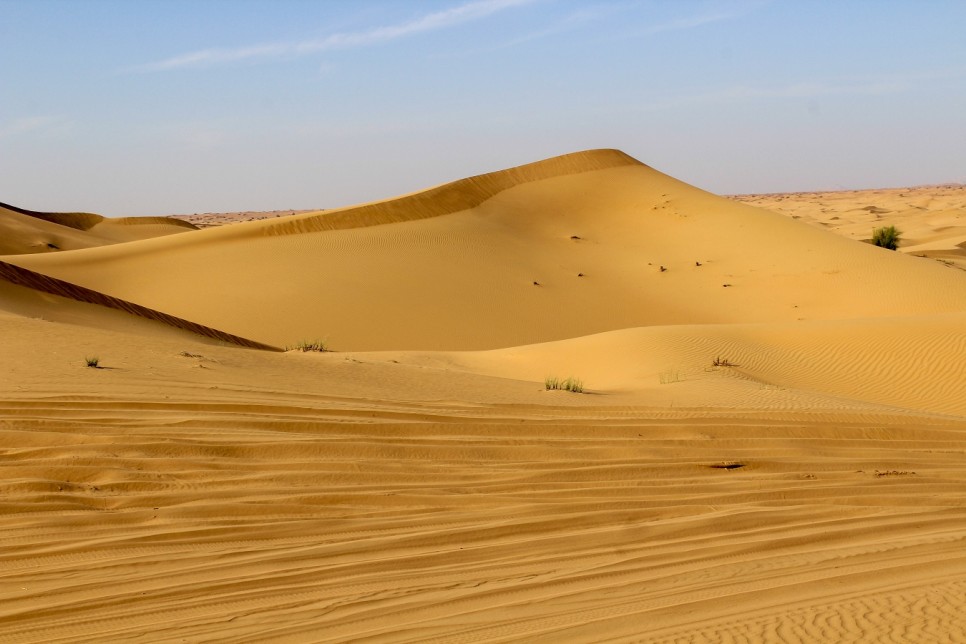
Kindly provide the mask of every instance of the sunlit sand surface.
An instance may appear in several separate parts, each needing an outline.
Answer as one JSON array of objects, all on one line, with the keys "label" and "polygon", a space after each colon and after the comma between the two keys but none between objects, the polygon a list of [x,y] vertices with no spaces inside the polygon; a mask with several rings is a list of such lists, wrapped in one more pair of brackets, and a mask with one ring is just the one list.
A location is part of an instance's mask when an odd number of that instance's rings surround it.
[{"label": "sunlit sand surface", "polygon": [[[961,187],[817,195],[719,197],[673,179],[615,150],[572,154],[361,206],[202,226],[160,220],[131,224],[0,211],[0,361],[0,640],[8,642],[103,641],[641,641],[653,642],[944,641],[966,630],[966,271],[960,270],[966,231]],[[875,227],[895,224],[908,240],[897,253],[862,243]],[[545,390],[549,376],[582,380],[583,393]],[[329,352],[284,351],[306,341],[323,341]]]}]

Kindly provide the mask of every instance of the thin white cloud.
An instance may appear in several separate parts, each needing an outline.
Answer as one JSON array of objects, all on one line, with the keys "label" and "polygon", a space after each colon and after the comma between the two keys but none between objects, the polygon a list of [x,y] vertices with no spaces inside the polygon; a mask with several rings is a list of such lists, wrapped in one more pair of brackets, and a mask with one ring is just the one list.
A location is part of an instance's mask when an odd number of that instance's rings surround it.
[{"label": "thin white cloud", "polygon": [[919,72],[898,72],[875,75],[859,78],[840,78],[827,81],[802,82],[770,87],[740,85],[707,94],[693,96],[688,100],[695,102],[734,101],[775,98],[816,98],[825,96],[848,95],[885,95],[920,90],[934,82],[963,77],[966,73],[966,66],[957,68],[935,69]]},{"label": "thin white cloud", "polygon": [[244,130],[237,124],[227,124],[222,120],[216,123],[201,121],[175,123],[161,128],[165,141],[180,149],[194,153],[217,150],[237,141],[239,132]]},{"label": "thin white cloud", "polygon": [[712,100],[716,98],[736,100],[763,98],[812,98],[833,95],[871,95],[892,93],[903,91],[909,88],[906,83],[894,81],[881,81],[840,84],[832,84],[821,82],[805,82],[773,87],[759,87],[737,86],[711,96]]},{"label": "thin white cloud", "polygon": [[765,99],[811,99],[830,96],[865,95],[882,95],[903,92],[912,89],[912,85],[903,77],[896,77],[869,81],[837,82],[804,82],[772,86],[759,86],[737,85],[709,92],[674,96],[647,102],[639,108],[648,111],[658,111],[695,105],[735,103]]},{"label": "thin white cloud", "polygon": [[50,130],[54,128],[66,126],[67,123],[63,116],[39,115],[26,117],[14,119],[5,124],[0,125],[0,139],[26,133],[44,131]]},{"label": "thin white cloud", "polygon": [[296,42],[285,42],[226,49],[208,49],[188,53],[140,66],[135,70],[140,72],[162,71],[229,63],[239,61],[304,56],[323,51],[361,47],[383,43],[417,34],[440,30],[481,19],[501,11],[531,3],[536,0],[477,0],[426,15],[399,24],[379,27],[363,31],[336,33],[321,39]]},{"label": "thin white cloud", "polygon": [[513,47],[533,41],[574,31],[594,22],[599,21],[619,11],[622,7],[614,3],[599,3],[582,7],[537,30],[500,42],[490,43],[480,47],[442,54],[437,54],[438,57],[469,57],[501,50]]},{"label": "thin white cloud", "polygon": [[683,16],[644,27],[624,36],[638,37],[652,35],[664,32],[687,30],[718,22],[735,19],[754,11],[770,2],[772,0],[743,0],[738,2],[716,2],[711,4],[709,9],[692,15]]},{"label": "thin white cloud", "polygon": [[662,32],[690,29],[716,22],[733,18],[738,15],[737,13],[717,12],[715,13],[707,13],[689,17],[680,18],[663,23],[650,26],[642,32],[646,34],[654,34]]},{"label": "thin white cloud", "polygon": [[542,38],[567,32],[580,27],[588,23],[599,20],[613,13],[614,9],[609,5],[593,5],[573,12],[547,27],[514,39],[501,44],[499,48],[514,46]]},{"label": "thin white cloud", "polygon": [[[515,46],[531,41],[572,31],[620,13],[630,13],[640,9],[642,2],[605,2],[585,6],[544,28],[487,48],[473,51],[468,53],[478,53]],[[731,2],[723,4],[720,8],[641,27],[634,27],[628,32],[616,34],[611,32],[602,37],[609,41],[617,39],[638,38],[665,32],[692,29],[708,24],[737,18],[761,6],[771,0],[756,0],[737,3]],[[631,25],[636,20],[633,16],[625,21]]]}]

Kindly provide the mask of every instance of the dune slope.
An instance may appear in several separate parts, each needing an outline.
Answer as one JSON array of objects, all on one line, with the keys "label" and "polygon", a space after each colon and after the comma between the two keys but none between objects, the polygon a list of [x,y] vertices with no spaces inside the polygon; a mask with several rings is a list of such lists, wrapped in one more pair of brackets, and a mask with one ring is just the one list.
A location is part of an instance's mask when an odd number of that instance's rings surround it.
[{"label": "dune slope", "polygon": [[[936,641],[963,630],[966,523],[963,419],[789,389],[750,394],[744,377],[707,373],[710,394],[700,406],[669,405],[654,392],[696,385],[689,370],[682,382],[581,395],[543,391],[540,382],[482,373],[490,357],[450,355],[386,354],[284,354],[202,344],[188,337],[146,336],[1,314],[0,451],[0,640],[14,642],[153,640],[157,641],[560,641],[737,642],[782,638],[793,641]],[[629,333],[577,340],[571,356],[585,368],[593,356],[622,346],[634,348],[615,369],[627,373],[648,348],[666,344]],[[755,374],[792,367],[765,356],[740,368]],[[695,353],[692,327],[666,353]],[[100,352],[105,369],[84,368],[85,352]],[[558,355],[566,346],[520,349]],[[747,345],[733,344],[731,354],[745,360]],[[748,344],[757,330],[733,331]],[[825,323],[804,323],[821,335]]]},{"label": "dune slope", "polygon": [[161,217],[135,217],[110,219],[91,213],[49,213],[33,211],[6,204],[0,203],[0,255],[44,253],[66,250],[73,250],[173,234],[198,229],[195,225],[184,221]]},{"label": "dune slope", "polygon": [[461,181],[392,200],[322,213],[300,215],[56,255],[12,257],[5,261],[241,336],[280,346],[323,336],[337,349],[487,349],[555,340],[630,327],[681,324],[769,322],[891,316],[962,311],[966,306],[966,279],[937,264],[859,244],[771,213],[715,196],[668,177],[616,151],[601,150],[574,154]]},{"label": "dune slope", "polygon": [[772,210],[857,240],[870,239],[873,229],[887,226],[895,226],[902,232],[901,252],[921,257],[933,258],[949,266],[966,270],[966,185],[954,184],[937,186],[816,193],[804,193],[745,195],[732,197],[743,202]]},{"label": "dune slope", "polygon": [[[224,342],[264,350],[279,350],[274,347],[229,334],[116,298],[54,278],[36,273],[27,269],[0,261],[0,288],[4,296],[0,302],[0,310],[17,311],[25,300],[35,300],[37,292],[56,296],[60,299],[96,305],[100,307],[121,311],[131,316],[153,321],[192,333]],[[57,302],[46,308],[58,314],[63,308],[63,302]],[[26,288],[19,293],[11,292],[10,285]],[[96,314],[93,319],[100,321]]]},{"label": "dune slope", "polygon": [[[0,636],[2,642],[106,641],[629,642],[869,641],[936,642],[966,631],[966,396],[966,273],[929,260],[877,249],[779,215],[709,195],[613,151],[592,150],[356,207],[43,255],[8,255],[0,259]],[[323,337],[340,352],[266,351],[230,343],[227,332],[278,346]],[[545,390],[546,376],[582,378],[584,394]]]}]

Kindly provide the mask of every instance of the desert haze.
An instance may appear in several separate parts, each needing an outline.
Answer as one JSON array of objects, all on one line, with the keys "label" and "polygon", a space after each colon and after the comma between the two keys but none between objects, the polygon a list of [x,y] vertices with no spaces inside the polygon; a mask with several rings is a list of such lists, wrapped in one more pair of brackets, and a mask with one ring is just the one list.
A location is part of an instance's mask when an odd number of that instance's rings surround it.
[{"label": "desert haze", "polygon": [[[86,213],[42,213],[0,203],[0,464],[0,641],[315,641],[645,641],[650,642],[955,641],[966,632],[966,191],[958,187],[722,198],[674,179],[616,150],[591,150],[466,179],[383,201],[324,211],[281,211],[220,226],[217,216],[109,219]],[[898,253],[865,243],[876,227],[894,224],[905,236]],[[578,391],[548,390],[551,379],[573,383]]]}]

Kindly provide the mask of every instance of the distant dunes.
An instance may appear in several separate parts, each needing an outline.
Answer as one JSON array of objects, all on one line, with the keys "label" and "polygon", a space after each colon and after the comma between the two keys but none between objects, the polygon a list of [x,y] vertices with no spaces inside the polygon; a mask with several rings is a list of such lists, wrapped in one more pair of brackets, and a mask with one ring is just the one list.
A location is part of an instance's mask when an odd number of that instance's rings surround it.
[{"label": "distant dunes", "polygon": [[0,254],[25,254],[78,249],[136,240],[198,229],[188,222],[166,217],[132,217],[111,219],[93,213],[75,212],[40,212],[0,203]]},{"label": "distant dunes", "polygon": [[29,210],[0,202],[0,208],[59,225],[83,231],[87,231],[100,224],[107,223],[113,225],[167,225],[194,230],[198,228],[189,222],[166,217],[126,217],[109,219],[97,214],[80,212],[41,212]]}]

